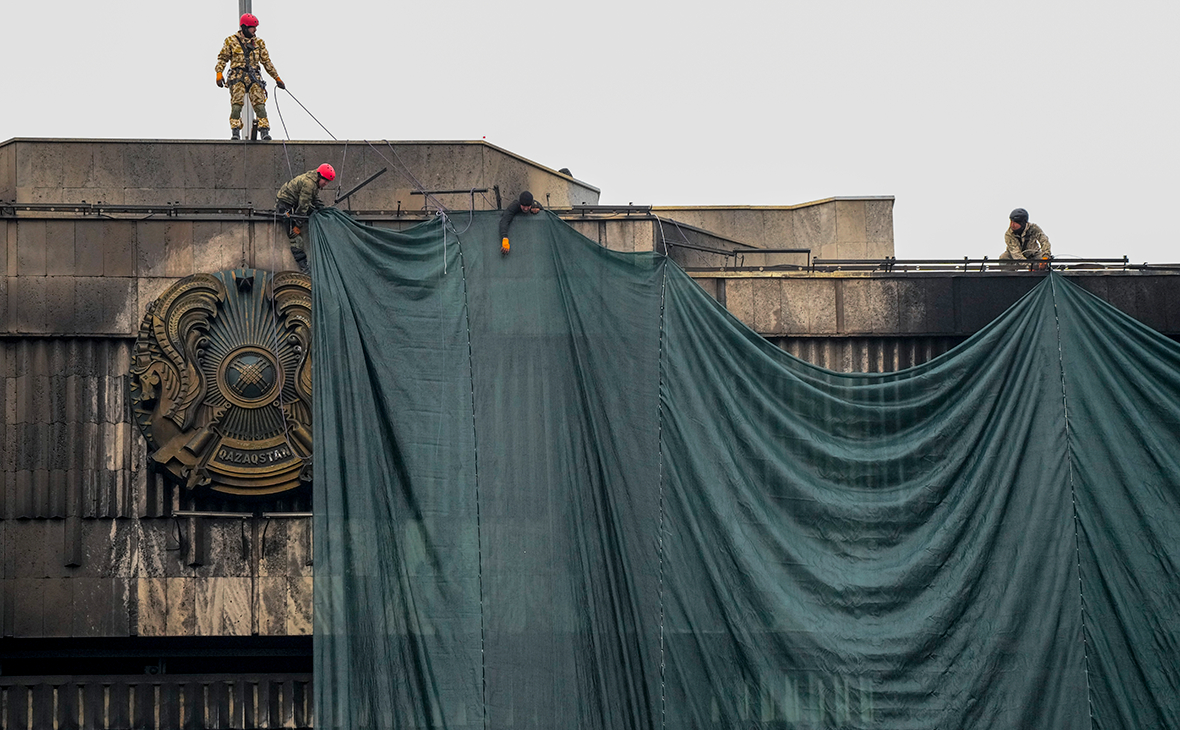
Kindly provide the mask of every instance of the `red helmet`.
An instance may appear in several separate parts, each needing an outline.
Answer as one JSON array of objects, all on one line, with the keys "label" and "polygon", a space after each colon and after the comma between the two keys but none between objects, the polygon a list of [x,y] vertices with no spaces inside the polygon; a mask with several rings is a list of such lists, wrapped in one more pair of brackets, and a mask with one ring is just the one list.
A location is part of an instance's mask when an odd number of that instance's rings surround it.
[{"label": "red helmet", "polygon": [[257,27],[259,24],[258,18],[252,14],[246,13],[241,16],[240,21],[240,26],[244,26]]},{"label": "red helmet", "polygon": [[334,168],[329,163],[323,163],[316,169],[320,176],[329,181],[333,181],[336,175]]}]

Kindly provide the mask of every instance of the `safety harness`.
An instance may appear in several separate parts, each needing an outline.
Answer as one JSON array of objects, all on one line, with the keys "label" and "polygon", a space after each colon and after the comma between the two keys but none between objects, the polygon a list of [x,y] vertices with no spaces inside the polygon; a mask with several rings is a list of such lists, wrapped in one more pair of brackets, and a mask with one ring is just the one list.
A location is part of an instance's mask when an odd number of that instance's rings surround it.
[{"label": "safety harness", "polygon": [[251,65],[251,55],[257,48],[252,38],[249,44],[249,50],[240,33],[234,35],[242,51],[244,59],[243,67],[230,67],[227,77],[227,82],[231,89],[234,84],[241,83],[246,84],[246,93],[248,94],[252,86],[256,84],[261,85],[265,92],[266,83],[261,76],[261,69]]},{"label": "safety harness", "polygon": [[291,238],[301,233],[302,227],[306,225],[309,215],[299,215],[295,213],[295,206],[284,201],[278,201],[275,212],[284,218],[288,237]]}]

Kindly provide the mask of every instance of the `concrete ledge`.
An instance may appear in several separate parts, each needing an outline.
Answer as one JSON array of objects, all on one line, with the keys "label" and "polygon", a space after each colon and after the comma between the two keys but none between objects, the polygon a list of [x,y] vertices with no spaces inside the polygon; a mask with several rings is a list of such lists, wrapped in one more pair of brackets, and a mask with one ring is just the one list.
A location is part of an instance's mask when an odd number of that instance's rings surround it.
[{"label": "concrete ledge", "polygon": [[[914,274],[840,273],[821,274],[754,272],[694,272],[689,274],[739,319],[763,336],[774,338],[796,336],[823,337],[905,336],[966,337],[986,326],[1041,281],[1042,275],[1024,272],[973,274],[930,273]],[[1180,336],[1180,273],[1102,271],[1069,275],[1072,281],[1148,326],[1168,336]]]},{"label": "concrete ledge", "polygon": [[[250,143],[204,140],[98,140],[14,138],[0,144],[0,199],[26,203],[100,202],[131,205],[178,203],[190,205],[273,207],[275,193],[285,181],[328,160],[338,171],[339,190],[348,189],[384,167],[389,171],[358,193],[351,203],[358,208],[416,210],[425,200],[418,192],[420,184],[429,191],[487,189],[489,193],[475,196],[479,209],[495,209],[497,185],[505,203],[526,188],[550,208],[598,203],[600,189],[483,141],[365,142],[290,142]],[[443,195],[444,204],[467,208],[471,197],[468,192]]]},{"label": "concrete ledge", "polygon": [[880,259],[894,255],[892,212],[894,199],[890,196],[856,198],[831,198],[792,206],[707,206],[695,207],[657,206],[652,208],[653,214],[701,228],[750,246],[765,248],[810,248],[814,258],[867,258]]}]

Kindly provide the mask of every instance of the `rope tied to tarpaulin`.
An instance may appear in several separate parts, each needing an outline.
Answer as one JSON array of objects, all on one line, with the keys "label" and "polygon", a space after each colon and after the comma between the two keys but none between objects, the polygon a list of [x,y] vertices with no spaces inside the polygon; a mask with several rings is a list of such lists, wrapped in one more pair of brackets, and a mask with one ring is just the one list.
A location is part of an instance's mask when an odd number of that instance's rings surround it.
[{"label": "rope tied to tarpaulin", "polygon": [[[469,295],[468,291],[466,266],[461,239],[456,237],[460,267],[460,276],[463,287],[463,305],[469,360],[469,375],[471,399],[474,492],[475,502],[477,562],[477,577],[480,611],[480,661],[481,683],[481,707],[484,729],[489,725],[486,655],[486,637],[485,594],[483,574],[481,500],[476,402],[474,354],[472,340]],[[447,219],[443,213],[444,236]]]},{"label": "rope tied to tarpaulin", "polygon": [[1068,402],[1068,398],[1058,301],[1058,278],[1062,275],[1050,272],[1050,290],[1052,294],[1055,330],[1059,360],[1059,369],[1062,392],[1062,410],[1065,434],[1065,445],[1074,528],[1076,566],[1078,575],[1079,608],[1083,649],[1083,669],[1086,681],[1087,697],[1087,705],[1090,727],[1094,727],[1094,714],[1091,683],[1089,669],[1089,650],[1086,606],[1082,573],[1080,546],[1080,523],[1074,474],[1073,460],[1069,446],[1071,430]]},{"label": "rope tied to tarpaulin", "polygon": [[[435,195],[427,190],[424,184],[415,176],[390,142],[386,138],[385,143],[393,157],[398,161],[396,165],[368,140],[364,140],[369,147],[390,166],[399,168],[401,172],[428,203],[433,203],[443,221],[443,272],[448,274],[448,264],[446,258],[447,240],[445,227],[450,226],[457,237],[461,232],[456,230],[447,215],[449,208]],[[284,131],[283,148],[289,175],[294,178],[293,167],[287,145],[290,135],[276,93],[275,98],[276,108]],[[289,89],[281,89],[291,96],[302,109],[335,141],[340,141]],[[470,189],[469,221],[463,232],[469,229],[473,221],[475,188]],[[348,141],[345,141],[345,150],[339,174],[342,180],[347,161]],[[491,205],[485,194],[481,194],[485,201]]]}]

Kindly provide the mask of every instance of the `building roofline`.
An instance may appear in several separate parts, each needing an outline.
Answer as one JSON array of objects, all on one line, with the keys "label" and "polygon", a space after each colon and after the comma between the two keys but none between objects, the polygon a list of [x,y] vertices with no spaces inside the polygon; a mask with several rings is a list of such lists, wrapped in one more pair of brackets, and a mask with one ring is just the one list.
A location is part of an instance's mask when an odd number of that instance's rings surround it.
[{"label": "building roofline", "polygon": [[772,205],[768,206],[748,205],[674,205],[652,206],[652,211],[667,210],[699,210],[703,211],[712,210],[751,210],[756,211],[793,210],[832,202],[845,201],[895,201],[895,196],[887,195],[885,196],[841,196],[831,197],[790,205]]},{"label": "building roofline", "polygon": [[[558,177],[566,178],[601,195],[601,189],[586,182],[483,140],[383,140],[288,140],[287,144],[310,145],[360,145],[375,142],[386,143],[397,146],[482,146],[509,157],[513,158]],[[135,138],[57,138],[13,137],[0,143],[0,148],[17,143],[128,144],[135,143],[201,145],[243,144],[239,141],[202,139],[157,139]],[[271,144],[280,144],[280,140],[275,140]],[[251,144],[263,144],[259,142]]]}]

